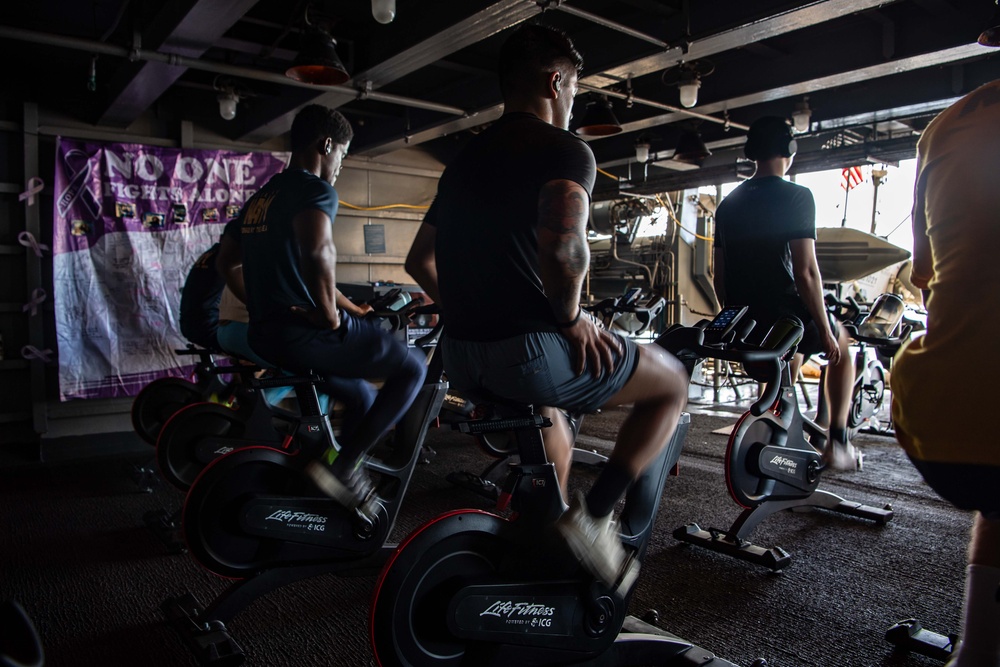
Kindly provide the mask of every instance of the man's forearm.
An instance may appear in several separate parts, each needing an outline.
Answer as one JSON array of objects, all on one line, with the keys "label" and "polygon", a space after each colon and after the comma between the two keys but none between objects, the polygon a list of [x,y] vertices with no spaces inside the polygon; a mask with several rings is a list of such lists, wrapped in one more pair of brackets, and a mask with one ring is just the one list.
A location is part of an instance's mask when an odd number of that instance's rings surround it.
[{"label": "man's forearm", "polygon": [[436,228],[432,225],[425,222],[420,226],[405,260],[404,268],[430,298],[442,308],[438,283],[438,278],[436,262]]},{"label": "man's forearm", "polygon": [[437,304],[441,303],[438,286],[436,270],[436,266],[420,265],[416,265],[410,264],[407,269],[409,274],[421,288],[428,297]]},{"label": "man's forearm", "polygon": [[339,309],[347,312],[353,315],[359,315],[360,311],[356,305],[338,289],[335,288],[335,302],[338,308]]},{"label": "man's forearm", "polygon": [[332,328],[337,328],[339,324],[339,314],[337,306],[336,272],[335,274],[336,256],[334,252],[325,249],[318,251],[310,256],[302,258],[303,277],[307,287],[315,302],[317,310],[330,322]]},{"label": "man's forearm", "polygon": [[216,270],[225,281],[229,289],[241,302],[246,303],[247,298],[242,269],[242,247],[230,237],[224,235],[221,240],[219,252],[216,258]]},{"label": "man's forearm", "polygon": [[828,322],[826,309],[822,294],[822,286],[820,274],[810,271],[795,277],[796,288],[812,319],[820,326]]}]

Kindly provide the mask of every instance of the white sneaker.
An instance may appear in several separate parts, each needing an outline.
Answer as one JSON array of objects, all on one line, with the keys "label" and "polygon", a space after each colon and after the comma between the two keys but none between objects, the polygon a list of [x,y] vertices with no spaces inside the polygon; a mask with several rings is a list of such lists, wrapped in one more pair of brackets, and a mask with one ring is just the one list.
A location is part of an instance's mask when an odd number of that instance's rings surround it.
[{"label": "white sneaker", "polygon": [[639,563],[633,558],[628,557],[622,545],[617,529],[617,524],[609,517],[595,518],[589,514],[582,493],[577,492],[572,501],[570,507],[557,521],[556,527],[574,555],[586,569],[612,589],[625,594],[635,582],[639,571]]},{"label": "white sneaker", "polygon": [[838,471],[860,471],[863,467],[863,453],[857,448],[849,443],[842,443],[832,439],[824,455],[824,459],[828,467]]},{"label": "white sneaker", "polygon": [[362,462],[350,470],[342,470],[336,471],[333,467],[319,460],[315,460],[308,463],[305,470],[308,476],[320,490],[338,502],[349,510],[357,510],[367,517],[372,518],[377,510],[379,498]]}]

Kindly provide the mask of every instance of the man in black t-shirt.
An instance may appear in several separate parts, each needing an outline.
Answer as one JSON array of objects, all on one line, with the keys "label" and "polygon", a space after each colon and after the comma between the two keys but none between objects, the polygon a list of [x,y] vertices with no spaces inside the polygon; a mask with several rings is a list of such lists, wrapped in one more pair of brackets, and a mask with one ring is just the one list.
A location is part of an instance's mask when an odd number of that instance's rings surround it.
[{"label": "man in black t-shirt", "polygon": [[826,378],[826,389],[831,411],[830,444],[825,453],[827,462],[837,469],[850,470],[861,468],[861,455],[848,441],[846,428],[854,377],[848,339],[844,331],[829,320],[822,295],[822,281],[815,254],[815,202],[809,189],[783,180],[791,165],[796,146],[791,128],[783,117],[766,116],[751,124],[744,151],[758,165],[754,176],[737,187],[718,207],[716,215],[714,287],[721,304],[748,306],[748,314],[757,324],[749,339],[757,343],[781,317],[794,316],[805,324],[805,333],[791,368],[792,377],[796,378],[804,354],[825,353],[829,361]]},{"label": "man in black t-shirt", "polygon": [[543,430],[546,450],[564,489],[571,459],[572,437],[565,419],[555,408],[588,413],[605,406],[636,405],[623,425],[614,452],[586,497],[578,496],[556,525],[579,560],[608,585],[626,590],[637,575],[637,566],[627,561],[610,514],[618,500],[670,439],[686,400],[687,377],[678,361],[660,347],[639,347],[632,341],[599,328],[579,307],[582,283],[590,264],[586,230],[596,167],[590,147],[566,130],[583,60],[565,34],[544,26],[528,25],[516,30],[501,50],[499,74],[506,112],[495,124],[473,138],[442,175],[436,196],[407,256],[406,269],[445,312],[445,330],[441,345],[448,382],[462,390],[481,390],[512,400],[541,407],[554,426]]},{"label": "man in black t-shirt", "polygon": [[284,370],[302,374],[314,371],[325,377],[328,387],[344,387],[352,378],[362,395],[365,378],[383,378],[382,388],[350,433],[341,432],[339,452],[332,442],[321,458],[306,465],[306,471],[319,488],[349,508],[372,514],[377,499],[363,463],[366,452],[399,420],[415,398],[426,372],[422,354],[408,349],[372,321],[351,316],[343,295],[336,289],[336,248],[333,242],[333,226],[339,202],[334,185],[354,132],[341,113],[320,105],[307,105],[297,114],[291,129],[292,154],[288,168],[275,176],[246,203],[238,218],[228,225],[223,235],[218,267],[237,296],[244,299],[249,311],[249,345],[259,356]]}]

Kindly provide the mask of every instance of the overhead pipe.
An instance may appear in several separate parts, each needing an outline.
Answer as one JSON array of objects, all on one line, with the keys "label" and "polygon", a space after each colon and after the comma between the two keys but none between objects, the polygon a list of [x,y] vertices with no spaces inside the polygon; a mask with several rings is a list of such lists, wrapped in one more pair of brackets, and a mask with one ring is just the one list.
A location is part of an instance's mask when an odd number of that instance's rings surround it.
[{"label": "overhead pipe", "polygon": [[732,122],[728,120],[678,107],[642,98],[626,93],[619,92],[586,84],[578,84],[581,90],[603,94],[619,99],[630,100],[635,103],[677,113],[737,129],[745,131],[749,130],[749,126]]},{"label": "overhead pipe", "polygon": [[597,15],[565,4],[560,0],[539,0],[537,4],[544,9],[552,8],[584,19],[607,28],[614,30],[665,49],[669,47],[668,43],[624,25]]},{"label": "overhead pipe", "polygon": [[457,107],[364,89],[358,89],[347,86],[326,86],[309,84],[293,80],[281,74],[260,71],[254,69],[213,62],[150,50],[123,47],[92,40],[69,36],[56,35],[25,29],[0,26],[0,38],[29,42],[49,46],[74,49],[86,52],[119,57],[134,61],[156,62],[224,75],[269,82],[278,84],[339,93],[359,99],[366,99],[464,117],[469,115],[465,110]]}]

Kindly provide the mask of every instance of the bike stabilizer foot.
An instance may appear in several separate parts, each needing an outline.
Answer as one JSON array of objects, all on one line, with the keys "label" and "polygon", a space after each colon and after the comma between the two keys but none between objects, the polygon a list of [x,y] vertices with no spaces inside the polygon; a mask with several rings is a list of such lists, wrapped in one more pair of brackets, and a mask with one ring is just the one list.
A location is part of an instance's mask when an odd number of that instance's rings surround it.
[{"label": "bike stabilizer foot", "polygon": [[920,622],[915,619],[906,619],[895,624],[888,629],[885,636],[886,640],[895,646],[897,650],[912,652],[945,662],[949,659],[958,641],[958,637],[952,633],[946,636],[923,628]]},{"label": "bike stabilizer foot", "polygon": [[763,566],[777,572],[789,565],[791,561],[791,555],[780,547],[774,547],[767,549],[753,544],[747,541],[734,539],[727,532],[716,529],[704,530],[696,523],[691,523],[673,530],[673,537],[678,540],[715,551],[729,556]]},{"label": "bike stabilizer foot", "polygon": [[230,635],[221,621],[204,622],[200,620],[203,609],[193,595],[188,593],[175,598],[170,598],[162,603],[161,609],[168,622],[181,636],[200,664],[215,667],[236,667],[244,663],[245,656],[243,650]]},{"label": "bike stabilizer foot", "polygon": [[186,545],[179,535],[179,512],[170,513],[162,510],[152,510],[145,513],[143,519],[145,524],[163,545],[170,554],[182,554],[187,552]]},{"label": "bike stabilizer foot", "polygon": [[833,511],[844,514],[874,521],[880,525],[884,525],[894,517],[894,511],[891,505],[887,504],[880,508],[849,501],[843,500],[838,504],[829,508]]}]

